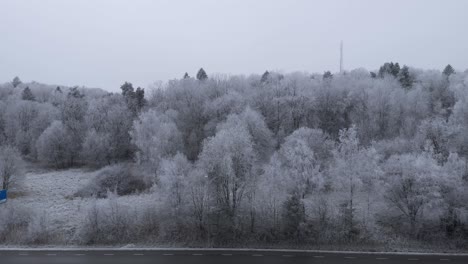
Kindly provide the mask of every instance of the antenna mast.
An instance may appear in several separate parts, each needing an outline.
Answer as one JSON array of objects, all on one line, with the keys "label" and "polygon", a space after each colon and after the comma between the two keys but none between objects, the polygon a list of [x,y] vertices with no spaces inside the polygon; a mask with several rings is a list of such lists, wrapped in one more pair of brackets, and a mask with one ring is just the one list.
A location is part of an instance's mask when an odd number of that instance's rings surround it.
[{"label": "antenna mast", "polygon": [[343,71],[343,41],[341,41],[340,44],[340,72],[342,75]]}]

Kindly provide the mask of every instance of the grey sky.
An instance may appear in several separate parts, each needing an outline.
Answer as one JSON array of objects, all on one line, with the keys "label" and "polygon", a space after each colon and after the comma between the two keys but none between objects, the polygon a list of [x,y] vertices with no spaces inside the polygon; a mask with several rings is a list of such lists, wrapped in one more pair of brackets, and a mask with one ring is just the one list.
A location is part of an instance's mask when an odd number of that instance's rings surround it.
[{"label": "grey sky", "polygon": [[44,83],[98,87],[116,91],[124,81],[131,81],[137,86],[145,87],[153,81],[180,78],[186,71],[193,76],[200,67],[204,67],[208,74],[215,72],[233,74],[261,73],[267,69],[290,71],[322,72],[326,70],[339,71],[339,43],[342,38],[345,42],[345,69],[361,67],[374,69],[386,61],[395,61],[421,68],[440,69],[450,62],[458,71],[468,69],[468,0],[398,0],[388,1],[366,0],[277,0],[110,0],[0,0],[0,82],[8,81],[18,74],[25,82],[33,80]]}]

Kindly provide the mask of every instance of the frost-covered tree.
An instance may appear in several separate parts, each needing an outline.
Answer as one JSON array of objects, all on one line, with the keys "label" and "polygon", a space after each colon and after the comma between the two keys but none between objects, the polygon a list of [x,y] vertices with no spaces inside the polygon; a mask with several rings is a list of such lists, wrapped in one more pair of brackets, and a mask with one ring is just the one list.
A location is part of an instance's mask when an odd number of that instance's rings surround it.
[{"label": "frost-covered tree", "polygon": [[170,205],[172,209],[179,212],[182,206],[189,203],[189,200],[187,199],[188,187],[188,179],[190,172],[193,168],[192,164],[191,164],[183,154],[178,153],[173,157],[168,159],[164,159],[161,164],[159,175],[160,175],[159,180],[167,199],[167,201]]},{"label": "frost-covered tree", "polygon": [[317,97],[315,109],[315,115],[317,119],[318,127],[328,134],[334,138],[338,137],[339,130],[347,127],[347,121],[345,118],[345,114],[347,106],[346,93],[340,88],[332,86],[333,87],[323,87],[316,91],[316,97]]},{"label": "frost-covered tree", "polygon": [[209,120],[204,128],[206,136],[213,135],[215,134],[216,126],[221,123],[223,123],[230,114],[239,114],[245,109],[246,105],[245,99],[237,92],[228,92],[222,95],[210,102],[207,102],[204,108],[204,116]]},{"label": "frost-covered tree", "polygon": [[419,155],[419,156],[408,154],[409,155],[396,156],[392,157],[386,162],[385,171],[387,184],[385,198],[389,205],[396,210],[398,214],[405,220],[399,228],[403,228],[403,231],[413,236],[417,235],[421,219],[426,208],[429,203],[435,203],[440,195],[440,187],[437,183],[437,177],[444,177],[439,166],[429,155]]},{"label": "frost-covered tree", "polygon": [[[149,104],[155,106],[156,110],[160,112],[165,112],[171,109],[176,109],[177,113],[173,119],[182,135],[184,147],[184,153],[190,161],[196,160],[201,150],[203,141],[206,137],[206,125],[210,119],[206,115],[206,109],[209,106],[210,98],[217,98],[213,95],[215,92],[205,86],[208,82],[198,82],[192,78],[181,81],[170,81],[167,85],[166,89],[159,88],[154,92]],[[213,131],[217,124],[211,125],[211,131]]]},{"label": "frost-covered tree", "polygon": [[446,162],[450,154],[451,144],[451,140],[454,136],[455,133],[454,128],[450,127],[449,123],[442,118],[431,119],[425,120],[421,123],[415,136],[414,141],[421,151],[422,150],[432,153],[434,159],[441,165]]},{"label": "frost-covered tree", "polygon": [[253,110],[248,106],[243,112],[239,114],[235,114],[228,116],[226,122],[219,125],[217,129],[220,130],[224,129],[228,129],[235,126],[240,124],[244,126],[248,131],[251,137],[253,144],[254,150],[258,156],[262,161],[266,161],[272,153],[276,144],[274,140],[271,132],[266,125],[263,117],[257,112]]},{"label": "frost-covered tree", "polygon": [[225,217],[226,229],[222,232],[228,232],[232,231],[236,224],[238,215],[245,197],[249,192],[253,191],[252,187],[256,177],[255,166],[257,158],[254,151],[250,135],[247,129],[243,125],[239,125],[228,129],[223,129],[217,132],[215,136],[207,139],[204,144],[202,153],[200,154],[199,165],[205,172],[210,184],[213,197],[214,206],[223,213],[219,217]]},{"label": "frost-covered tree", "polygon": [[319,129],[299,128],[286,138],[285,142],[292,141],[301,141],[305,142],[308,147],[313,153],[313,157],[321,168],[322,169],[328,168],[330,162],[332,162],[333,156],[333,152],[335,145],[335,141],[331,140],[330,136],[325,133]]},{"label": "frost-covered tree", "polygon": [[367,199],[367,210],[364,211],[368,217],[371,212],[372,192],[376,190],[377,182],[382,174],[378,164],[378,157],[374,149],[366,149],[359,145],[357,134],[355,127],[340,131],[339,142],[337,148],[334,152],[334,163],[330,169],[330,174],[331,180],[337,190],[344,192],[345,199],[342,204],[343,210],[345,237],[350,240],[355,239],[359,231],[357,228],[357,222],[355,218],[357,205],[356,202],[356,195],[360,192],[366,193]]},{"label": "frost-covered tree", "polygon": [[110,165],[114,161],[113,157],[114,155],[113,150],[110,146],[116,141],[112,141],[110,134],[104,133],[99,133],[94,130],[89,130],[86,135],[83,141],[81,153],[83,160],[87,162],[87,164],[97,166]]},{"label": "frost-covered tree", "polygon": [[[129,112],[123,97],[119,95],[111,95],[96,99],[90,101],[85,120],[87,128],[87,132],[83,142],[82,157],[85,161],[98,166],[106,165],[110,163],[131,159],[133,150],[131,145],[129,132],[133,126],[132,117],[132,113]],[[102,144],[96,141],[103,139]],[[97,156],[102,157],[97,160]]]},{"label": "frost-covered tree", "polygon": [[40,135],[57,116],[57,110],[49,104],[20,100],[22,101],[12,101],[11,103],[7,104],[3,118],[5,127],[4,130],[4,134],[8,142],[16,147],[21,153],[21,154],[30,156],[31,158],[35,158],[35,148],[36,140]]},{"label": "frost-covered tree", "polygon": [[149,111],[141,114],[138,120],[134,120],[133,128],[130,132],[133,144],[138,148],[136,155],[138,163],[145,165],[156,175],[160,165],[161,160],[172,156],[179,152],[183,152],[182,137],[176,125],[170,116],[156,112],[154,109]]},{"label": "frost-covered tree", "polygon": [[17,182],[22,175],[23,166],[24,164],[19,152],[14,148],[10,146],[0,146],[0,180],[1,184],[0,186],[2,190],[8,190],[11,185]]},{"label": "frost-covered tree", "polygon": [[60,111],[60,119],[61,123],[66,130],[67,137],[71,138],[68,144],[70,144],[69,148],[67,148],[70,153],[68,154],[70,158],[70,166],[72,166],[76,163],[79,158],[83,141],[86,134],[86,128],[85,117],[87,112],[88,104],[85,98],[84,94],[81,93],[77,87],[73,87],[68,93],[66,98],[59,107]]},{"label": "frost-covered tree", "polygon": [[285,178],[283,185],[286,192],[290,194],[295,193],[302,199],[306,198],[307,195],[322,187],[324,183],[323,175],[320,171],[320,167],[319,163],[316,159],[313,150],[309,147],[308,142],[301,138],[294,136],[289,136],[276,154],[272,157],[270,166]]},{"label": "frost-covered tree", "polygon": [[468,198],[468,192],[466,191],[468,187],[468,181],[465,179],[468,171],[466,160],[460,157],[455,153],[451,153],[447,160],[447,162],[443,165],[441,175],[445,176],[437,179],[437,184],[439,185],[442,202],[442,213],[440,217],[441,223],[447,237],[454,238],[463,234],[464,230],[464,224],[462,220],[462,215],[466,208],[466,201]]},{"label": "frost-covered tree", "polygon": [[49,165],[54,166],[57,168],[63,168],[72,165],[74,156],[74,144],[71,142],[75,139],[70,135],[69,131],[61,121],[54,121],[41,135],[37,141],[36,145],[38,153],[38,157],[39,161],[43,162]]}]

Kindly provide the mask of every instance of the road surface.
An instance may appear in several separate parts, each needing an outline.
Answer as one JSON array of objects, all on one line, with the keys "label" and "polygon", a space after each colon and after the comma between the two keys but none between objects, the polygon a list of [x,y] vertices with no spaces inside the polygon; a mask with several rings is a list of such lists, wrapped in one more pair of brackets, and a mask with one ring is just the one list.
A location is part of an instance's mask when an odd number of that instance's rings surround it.
[{"label": "road surface", "polygon": [[264,263],[273,264],[277,263],[286,264],[292,263],[325,264],[415,264],[436,264],[451,263],[468,264],[468,255],[404,254],[380,253],[349,253],[341,252],[337,253],[327,252],[278,251],[218,250],[133,250],[129,249],[123,250],[40,250],[35,249],[29,250],[0,250],[0,264],[7,264],[75,264],[85,263],[94,264],[150,264],[203,264],[255,264]]}]

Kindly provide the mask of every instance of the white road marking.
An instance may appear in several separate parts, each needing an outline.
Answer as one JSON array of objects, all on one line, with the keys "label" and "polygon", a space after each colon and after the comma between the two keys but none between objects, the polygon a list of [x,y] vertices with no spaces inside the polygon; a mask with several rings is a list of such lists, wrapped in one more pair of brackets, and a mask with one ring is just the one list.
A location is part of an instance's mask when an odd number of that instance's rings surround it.
[{"label": "white road marking", "polygon": [[292,255],[283,255],[283,257],[295,257]]},{"label": "white road marking", "polygon": [[378,257],[380,258],[375,258],[378,260],[387,260],[389,258]]},{"label": "white road marking", "polygon": [[58,254],[45,254],[48,256],[56,256]]},{"label": "white road marking", "polygon": [[103,254],[106,256],[114,256],[114,254]]},{"label": "white road marking", "polygon": [[450,259],[439,259],[442,261],[450,261]]},{"label": "white road marking", "polygon": [[343,258],[347,259],[355,259],[355,257],[354,257],[353,257],[348,256]]},{"label": "white road marking", "polygon": [[203,256],[203,254],[197,253],[191,255],[195,256]]},{"label": "white road marking", "polygon": [[136,256],[143,256],[145,254],[137,253],[132,255]]},{"label": "white road marking", "polygon": [[23,256],[28,256],[30,254],[25,253],[21,253],[18,255]]},{"label": "white road marking", "polygon": [[175,254],[165,253],[167,254],[162,254],[165,256],[173,256]]},{"label": "white road marking", "polygon": [[264,255],[260,254],[254,254],[252,256],[257,257],[261,257]]},{"label": "white road marking", "polygon": [[413,258],[411,258],[407,260],[411,261],[418,261],[420,259]]},{"label": "white road marking", "polygon": [[76,256],[84,256],[86,254],[73,254]]},{"label": "white road marking", "polygon": [[324,256],[314,256],[314,258],[324,258]]},{"label": "white road marking", "polygon": [[232,254],[222,254],[222,256],[232,256]]}]

